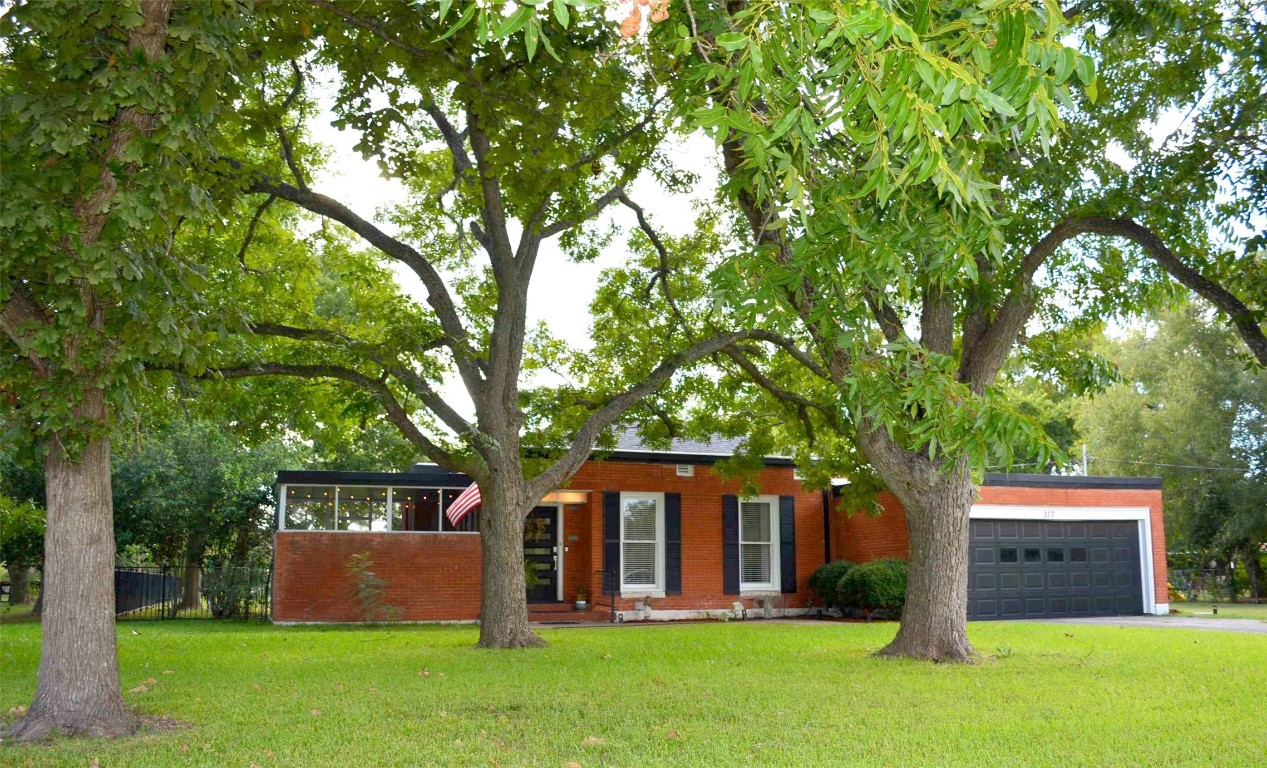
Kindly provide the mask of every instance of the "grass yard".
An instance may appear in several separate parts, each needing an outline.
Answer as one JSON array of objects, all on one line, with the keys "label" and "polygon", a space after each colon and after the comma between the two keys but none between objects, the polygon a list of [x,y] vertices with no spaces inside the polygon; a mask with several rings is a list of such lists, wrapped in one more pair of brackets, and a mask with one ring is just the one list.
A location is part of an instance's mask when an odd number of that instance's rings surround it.
[{"label": "grass yard", "polygon": [[1170,603],[1172,609],[1176,609],[1179,615],[1200,618],[1227,618],[1252,619],[1267,622],[1267,604],[1223,603],[1217,603],[1218,609],[1218,614],[1214,615],[1212,610],[1215,603],[1201,601]]},{"label": "grass yard", "polygon": [[[144,712],[178,718],[190,727],[111,742],[61,741],[51,746],[0,747],[0,766],[29,766],[172,766],[508,766],[953,765],[1151,766],[1260,764],[1267,751],[1267,733],[1255,704],[1267,688],[1267,637],[1203,631],[1002,623],[974,623],[969,633],[986,660],[968,667],[873,659],[867,654],[891,638],[896,626],[822,622],[722,624],[547,630],[550,649],[520,652],[474,651],[475,628],[409,626],[359,629],[261,626],[205,621],[121,623],[119,637],[124,682],[128,701]],[[37,666],[39,626],[17,623],[0,627],[0,714],[31,699]]]}]

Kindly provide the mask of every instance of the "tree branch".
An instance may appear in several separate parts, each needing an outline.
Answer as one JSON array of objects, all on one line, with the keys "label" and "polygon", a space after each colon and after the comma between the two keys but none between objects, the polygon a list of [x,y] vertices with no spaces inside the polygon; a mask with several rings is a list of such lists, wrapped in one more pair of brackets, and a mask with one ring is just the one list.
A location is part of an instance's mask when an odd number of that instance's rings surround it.
[{"label": "tree branch", "polygon": [[267,209],[276,199],[276,195],[269,195],[263,204],[258,206],[249,224],[248,229],[238,253],[238,259],[242,266],[244,271],[258,275],[263,274],[258,270],[252,269],[247,264],[246,259],[246,255],[254,237],[258,225],[263,215]]},{"label": "tree branch", "polygon": [[479,471],[467,462],[460,460],[431,440],[419,430],[383,380],[373,378],[358,371],[340,366],[320,364],[316,365],[303,365],[269,362],[208,368],[196,377],[207,379],[236,379],[252,377],[281,375],[309,379],[335,379],[353,384],[372,393],[383,403],[388,419],[431,460],[451,470],[466,473],[478,478],[472,471]]},{"label": "tree branch", "polygon": [[[429,383],[413,370],[394,359],[389,359],[380,353],[381,346],[367,343],[341,333],[326,329],[310,329],[270,323],[258,323],[251,326],[251,330],[256,334],[332,344],[364,356],[368,360],[383,368],[422,401],[423,405],[459,435],[469,434],[473,428]],[[435,349],[445,345],[445,339],[439,339],[425,346],[422,350]]]},{"label": "tree branch", "polygon": [[9,300],[0,305],[0,327],[15,344],[21,353],[29,359],[37,375],[42,378],[49,376],[49,365],[38,353],[35,348],[35,342],[40,330],[48,326],[49,322],[35,302],[20,286],[14,285]]},{"label": "tree branch", "polygon": [[599,197],[584,211],[576,217],[559,221],[549,224],[542,228],[540,236],[544,239],[549,238],[578,225],[596,216],[624,194],[623,185],[618,185]]},{"label": "tree branch", "polygon": [[592,413],[574,437],[568,451],[548,468],[530,480],[528,486],[529,496],[535,499],[543,497],[573,475],[588,458],[598,435],[629,409],[661,386],[680,368],[705,357],[718,353],[736,342],[751,337],[751,332],[740,331],[714,337],[699,342],[667,358],[638,383],[612,398],[601,408]]},{"label": "tree branch", "polygon": [[477,356],[469,344],[469,337],[443,278],[431,262],[410,246],[390,236],[371,223],[363,219],[337,200],[311,191],[306,191],[261,176],[249,187],[250,191],[274,195],[346,226],[384,254],[409,266],[420,279],[427,291],[427,300],[435,312],[446,336],[450,341],[457,367],[467,389],[477,399],[483,390],[484,380]]}]

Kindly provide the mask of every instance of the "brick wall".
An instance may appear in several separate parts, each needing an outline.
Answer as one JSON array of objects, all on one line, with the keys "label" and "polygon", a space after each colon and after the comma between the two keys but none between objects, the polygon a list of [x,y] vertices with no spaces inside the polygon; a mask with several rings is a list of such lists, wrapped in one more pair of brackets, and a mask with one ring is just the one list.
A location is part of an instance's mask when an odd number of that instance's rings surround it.
[{"label": "brick wall", "polygon": [[[983,486],[978,489],[979,497],[976,503],[987,504],[1062,507],[1149,507],[1156,600],[1161,604],[1167,601],[1167,572],[1162,497],[1161,490],[1009,487],[1004,486]],[[900,502],[890,493],[884,492],[877,497],[884,511],[878,516],[859,513],[851,515],[838,509],[832,512],[833,557],[860,563],[883,557],[907,558],[908,551],[905,519]]]},{"label": "brick wall", "polygon": [[[722,495],[741,493],[741,481],[724,479],[708,465],[695,465],[695,477],[677,477],[675,464],[620,462],[588,462],[570,482],[569,488],[591,491],[588,503],[588,524],[583,533],[584,538],[566,554],[569,558],[576,549],[584,549],[588,560],[587,586],[594,602],[608,603],[602,593],[601,573],[603,560],[602,491],[676,492],[682,495],[682,595],[652,599],[655,610],[729,609],[738,600],[751,607],[754,599],[724,594],[722,559]],[[797,608],[808,605],[806,583],[810,574],[823,563],[824,551],[822,492],[804,488],[788,466],[763,469],[757,480],[762,495],[795,495],[795,516],[797,592],[781,595],[782,607]],[[572,599],[578,583],[565,579],[565,597]],[[618,599],[617,610],[633,609],[635,599]]]},{"label": "brick wall", "polygon": [[476,534],[454,533],[370,533],[283,531],[275,533],[273,620],[280,622],[351,622],[363,620],[354,591],[354,582],[346,567],[351,555],[368,551],[375,564],[373,572],[385,581],[385,602],[401,609],[400,619],[408,621],[472,620],[479,617],[481,556],[480,537]]},{"label": "brick wall", "polygon": [[[472,534],[307,532],[284,531],[275,534],[274,619],[280,622],[337,622],[362,620],[346,565],[353,553],[368,552],[376,564],[374,572],[386,582],[386,602],[401,608],[401,619],[409,621],[471,620],[478,618],[480,605],[480,538]],[[695,477],[677,477],[674,464],[623,462],[587,462],[567,487],[591,492],[586,503],[565,505],[561,542],[565,547],[562,572],[565,602],[573,601],[581,584],[589,590],[591,604],[602,603],[602,491],[676,492],[682,494],[682,595],[653,600],[656,610],[727,609],[741,596],[723,595],[721,506],[723,494],[740,494],[740,480],[724,480],[707,465],[695,465]],[[785,608],[804,607],[807,603],[806,579],[824,561],[822,492],[804,489],[788,467],[764,469],[758,480],[762,495],[795,495],[797,593],[780,596]],[[622,599],[616,604],[619,610],[633,609],[634,599]],[[741,601],[750,606],[755,602],[749,597]]]}]

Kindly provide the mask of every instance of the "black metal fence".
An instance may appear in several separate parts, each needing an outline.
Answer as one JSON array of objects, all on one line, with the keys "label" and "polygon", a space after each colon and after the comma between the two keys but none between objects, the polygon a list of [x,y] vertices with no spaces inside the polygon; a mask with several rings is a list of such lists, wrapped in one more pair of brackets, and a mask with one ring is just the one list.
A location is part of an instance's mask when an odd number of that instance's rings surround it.
[{"label": "black metal fence", "polygon": [[116,620],[157,620],[177,618],[206,618],[252,620],[266,620],[270,617],[271,597],[271,569],[217,564],[140,567],[117,567],[115,573]]}]

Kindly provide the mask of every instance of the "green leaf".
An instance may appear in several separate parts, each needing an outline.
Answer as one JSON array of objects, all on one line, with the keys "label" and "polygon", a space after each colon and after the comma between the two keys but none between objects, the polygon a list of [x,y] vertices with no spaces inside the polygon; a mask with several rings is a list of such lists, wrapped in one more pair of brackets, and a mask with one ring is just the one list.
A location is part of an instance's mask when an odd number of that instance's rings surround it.
[{"label": "green leaf", "polygon": [[748,45],[749,40],[747,36],[741,33],[735,32],[727,32],[717,36],[716,43],[725,50],[732,52]]},{"label": "green leaf", "polygon": [[555,17],[559,24],[566,29],[570,23],[570,14],[567,5],[566,0],[553,0],[553,9]]}]

